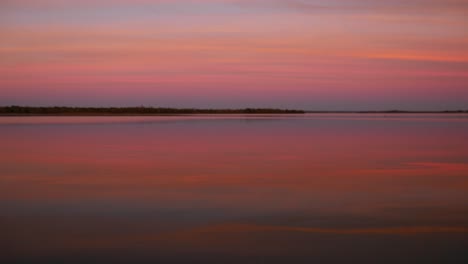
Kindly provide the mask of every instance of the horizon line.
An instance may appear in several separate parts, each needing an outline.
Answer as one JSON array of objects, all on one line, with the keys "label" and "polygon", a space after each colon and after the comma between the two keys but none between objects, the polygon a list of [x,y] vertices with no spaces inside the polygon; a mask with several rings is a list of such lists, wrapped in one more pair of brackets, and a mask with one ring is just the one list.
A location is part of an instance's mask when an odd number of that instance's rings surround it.
[{"label": "horizon line", "polygon": [[293,108],[264,107],[246,107],[230,108],[200,107],[178,107],[146,106],[142,105],[138,106],[66,106],[62,105],[46,106],[36,106],[14,105],[0,105],[0,108],[6,109],[7,108],[18,108],[34,110],[43,109],[52,109],[57,108],[91,110],[89,109],[102,110],[118,109],[121,110],[126,109],[130,110],[145,109],[152,109],[156,110],[159,109],[179,111],[185,110],[200,111],[233,111],[264,110],[287,111],[295,111],[307,113],[468,113],[468,109],[448,110],[406,110],[402,109],[380,110],[309,110]]}]

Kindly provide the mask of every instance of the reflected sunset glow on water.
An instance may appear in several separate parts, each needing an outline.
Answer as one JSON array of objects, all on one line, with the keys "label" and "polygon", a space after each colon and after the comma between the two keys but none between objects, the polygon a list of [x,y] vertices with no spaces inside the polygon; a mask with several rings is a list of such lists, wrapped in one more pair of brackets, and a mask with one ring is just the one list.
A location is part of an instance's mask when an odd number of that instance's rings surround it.
[{"label": "reflected sunset glow on water", "polygon": [[389,115],[307,115],[129,117],[5,117],[0,119],[0,197],[2,244],[5,250],[1,255],[8,260],[43,260],[49,263],[64,263],[76,257],[91,262],[99,260],[152,262],[170,260],[178,263],[231,261],[283,263],[288,260],[305,263],[325,258],[339,262],[349,258],[366,263],[376,259],[386,259],[390,262],[402,260],[403,255],[392,254],[389,244],[400,248],[416,260],[466,260],[465,246],[468,232],[468,119],[463,115]]}]

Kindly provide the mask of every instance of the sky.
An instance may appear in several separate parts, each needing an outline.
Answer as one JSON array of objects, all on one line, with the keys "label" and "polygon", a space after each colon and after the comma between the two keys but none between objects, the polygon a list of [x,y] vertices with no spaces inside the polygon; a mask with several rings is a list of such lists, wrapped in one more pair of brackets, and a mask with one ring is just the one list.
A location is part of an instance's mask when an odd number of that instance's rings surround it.
[{"label": "sky", "polygon": [[313,110],[447,110],[468,109],[468,0],[251,0],[0,0],[0,105],[64,106],[141,106],[220,108],[271,107]]}]

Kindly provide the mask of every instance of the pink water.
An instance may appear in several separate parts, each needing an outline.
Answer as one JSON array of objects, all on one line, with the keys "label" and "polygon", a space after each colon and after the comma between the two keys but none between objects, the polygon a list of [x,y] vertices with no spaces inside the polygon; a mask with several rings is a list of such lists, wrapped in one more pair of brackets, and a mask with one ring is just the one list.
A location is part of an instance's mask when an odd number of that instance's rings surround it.
[{"label": "pink water", "polygon": [[351,260],[363,263],[399,263],[406,262],[465,263],[468,259],[468,121],[467,115],[297,115],[142,117],[0,117],[0,258],[12,263],[228,263],[340,263]]}]

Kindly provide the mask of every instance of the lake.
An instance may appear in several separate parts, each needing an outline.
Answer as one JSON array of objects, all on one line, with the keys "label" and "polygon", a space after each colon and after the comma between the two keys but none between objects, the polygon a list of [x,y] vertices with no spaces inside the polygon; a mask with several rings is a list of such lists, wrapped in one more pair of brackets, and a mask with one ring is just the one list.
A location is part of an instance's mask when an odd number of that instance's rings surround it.
[{"label": "lake", "polygon": [[468,116],[453,114],[308,114],[302,115],[217,115],[126,117],[0,117],[0,263],[359,263],[468,263]]}]

